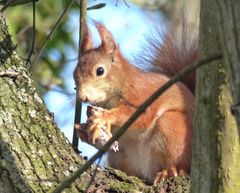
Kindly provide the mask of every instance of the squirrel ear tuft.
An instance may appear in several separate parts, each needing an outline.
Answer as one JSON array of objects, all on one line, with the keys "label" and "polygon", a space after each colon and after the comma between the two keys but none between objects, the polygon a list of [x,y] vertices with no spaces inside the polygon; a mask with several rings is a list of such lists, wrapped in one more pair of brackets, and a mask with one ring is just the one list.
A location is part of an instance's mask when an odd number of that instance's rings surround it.
[{"label": "squirrel ear tuft", "polygon": [[84,33],[81,46],[81,51],[82,53],[87,52],[87,51],[92,49],[93,47],[92,43],[92,39],[91,34],[87,25],[85,25],[84,28]]},{"label": "squirrel ear tuft", "polygon": [[101,45],[107,53],[113,53],[118,47],[112,35],[106,28],[104,25],[95,21],[96,22],[94,22],[97,29],[99,33],[101,39],[102,45]]}]

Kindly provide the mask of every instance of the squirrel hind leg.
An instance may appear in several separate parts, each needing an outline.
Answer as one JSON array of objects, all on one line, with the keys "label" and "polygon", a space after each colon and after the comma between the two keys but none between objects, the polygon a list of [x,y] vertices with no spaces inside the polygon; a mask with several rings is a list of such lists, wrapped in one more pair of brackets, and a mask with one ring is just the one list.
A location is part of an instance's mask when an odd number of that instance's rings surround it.
[{"label": "squirrel hind leg", "polygon": [[162,169],[166,168],[170,168],[175,165],[178,169],[182,169],[188,173],[190,169],[191,163],[192,138],[192,121],[186,121],[190,118],[188,116],[185,112],[177,111],[168,111],[163,114],[159,119],[157,123],[158,125],[156,133],[160,133],[165,139],[165,153],[166,163],[160,168]]},{"label": "squirrel hind leg", "polygon": [[189,178],[189,175],[183,170],[182,169],[178,170],[177,169],[176,167],[170,167],[172,168],[161,170],[163,171],[157,172],[157,173],[154,179],[154,186],[156,186],[159,182],[164,181],[168,178],[172,177],[176,177],[181,175],[182,176]]},{"label": "squirrel hind leg", "polygon": [[178,172],[176,168],[177,167],[170,167],[172,168],[161,170],[163,171],[157,172],[157,173],[154,179],[154,185],[156,186],[159,182],[164,181],[168,178],[170,177],[174,177],[178,176]]}]

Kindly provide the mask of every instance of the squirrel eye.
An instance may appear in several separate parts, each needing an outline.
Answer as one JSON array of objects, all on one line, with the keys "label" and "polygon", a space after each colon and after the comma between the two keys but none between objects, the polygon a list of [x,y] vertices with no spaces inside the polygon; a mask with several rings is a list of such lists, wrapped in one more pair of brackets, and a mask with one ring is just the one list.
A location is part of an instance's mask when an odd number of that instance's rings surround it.
[{"label": "squirrel eye", "polygon": [[96,70],[96,75],[99,76],[103,75],[104,73],[104,68],[102,67],[98,67]]}]

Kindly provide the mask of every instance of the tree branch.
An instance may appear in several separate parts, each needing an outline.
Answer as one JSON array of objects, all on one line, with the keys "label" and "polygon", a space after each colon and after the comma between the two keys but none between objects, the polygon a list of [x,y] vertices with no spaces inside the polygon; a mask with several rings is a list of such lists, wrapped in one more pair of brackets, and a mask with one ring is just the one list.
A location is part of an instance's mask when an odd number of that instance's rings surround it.
[{"label": "tree branch", "polygon": [[[79,27],[79,36],[78,55],[78,59],[82,58],[81,57],[81,46],[84,33],[84,29],[86,21],[87,7],[87,1],[85,0],[81,0],[80,5],[80,10]],[[79,140],[77,134],[77,130],[76,125],[80,123],[81,119],[82,103],[77,99],[77,95],[76,97],[75,112],[74,124],[73,135],[72,142],[72,146],[75,151],[75,152],[79,152],[78,147],[78,142]],[[78,62],[79,64],[79,61]]]},{"label": "tree branch", "polygon": [[32,54],[34,54],[35,41],[36,31],[36,13],[35,9],[36,11],[36,6],[35,1],[32,1],[32,6],[33,22],[32,26],[33,25],[32,27],[33,29],[32,36],[32,43],[30,52],[26,62],[26,65],[31,64],[31,58]]},{"label": "tree branch", "polygon": [[39,51],[33,60],[33,61],[29,69],[31,71],[34,66],[41,55],[48,42],[51,38],[54,32],[60,23],[63,17],[64,17],[71,7],[75,0],[71,0],[70,2],[60,15],[56,22],[52,28],[50,32],[46,37],[44,42],[42,44]]},{"label": "tree branch", "polygon": [[0,0],[0,5],[4,5],[2,9],[0,11],[2,14],[8,7],[12,6],[21,5],[33,2],[37,2],[39,0],[2,0],[1,2]]}]

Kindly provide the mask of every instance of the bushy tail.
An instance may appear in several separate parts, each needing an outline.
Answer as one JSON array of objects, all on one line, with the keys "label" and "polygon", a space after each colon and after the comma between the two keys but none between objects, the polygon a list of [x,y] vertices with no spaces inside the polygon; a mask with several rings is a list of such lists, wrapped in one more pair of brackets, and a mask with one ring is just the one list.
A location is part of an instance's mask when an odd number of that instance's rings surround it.
[{"label": "bushy tail", "polygon": [[[187,22],[187,17],[182,17],[181,25],[178,26],[178,28],[170,24],[168,25],[166,30],[163,31],[161,28],[157,27],[155,31],[148,39],[146,47],[147,52],[144,52],[140,57],[142,62],[146,63],[147,61],[148,65],[152,66],[153,71],[159,71],[169,76],[170,77],[174,75],[179,72],[182,68],[195,62],[197,58],[198,36],[199,35],[190,33],[192,30],[188,29]],[[194,94],[195,86],[195,72],[194,72],[184,78],[182,81]]]}]

